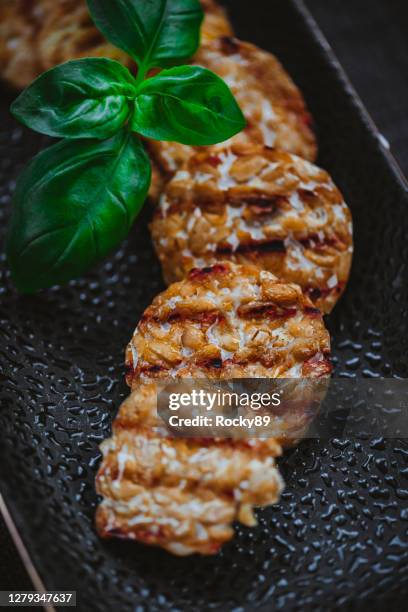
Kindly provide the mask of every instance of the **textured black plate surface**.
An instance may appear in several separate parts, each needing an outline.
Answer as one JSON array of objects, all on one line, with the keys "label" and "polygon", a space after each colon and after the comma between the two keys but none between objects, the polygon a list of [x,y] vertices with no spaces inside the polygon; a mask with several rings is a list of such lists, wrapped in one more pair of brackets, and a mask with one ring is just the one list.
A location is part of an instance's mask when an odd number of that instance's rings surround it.
[{"label": "textured black plate surface", "polygon": [[[64,287],[44,292],[35,297],[20,297],[13,288],[2,256],[0,292],[0,387],[0,487],[34,562],[48,589],[77,589],[79,610],[176,610],[287,609],[382,609],[388,604],[395,610],[404,609],[408,592],[408,443],[401,440],[355,440],[307,441],[282,459],[281,466],[287,487],[279,505],[259,512],[259,527],[253,530],[238,529],[237,537],[215,558],[176,559],[161,551],[133,544],[99,541],[92,525],[95,507],[94,477],[99,460],[98,444],[109,435],[112,417],[127,391],[123,379],[123,350],[144,308],[162,287],[158,265],[151,248],[144,218],[120,251],[89,275]],[[375,130],[301,6],[286,0],[254,0],[250,3],[236,0],[229,2],[238,34],[276,53],[301,86],[316,120],[320,146],[320,163],[332,173],[353,210],[356,246],[353,273],[347,292],[329,321],[338,376],[408,376],[408,249],[408,193]],[[14,125],[6,111],[11,96],[2,92],[0,218],[2,233],[7,220],[14,180],[26,160],[46,142]]]}]

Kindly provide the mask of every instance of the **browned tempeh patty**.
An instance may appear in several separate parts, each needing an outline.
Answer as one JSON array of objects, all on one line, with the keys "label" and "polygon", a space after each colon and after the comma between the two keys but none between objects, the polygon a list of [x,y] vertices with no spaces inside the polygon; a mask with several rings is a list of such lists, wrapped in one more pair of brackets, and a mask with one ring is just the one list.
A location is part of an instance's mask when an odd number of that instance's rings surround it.
[{"label": "browned tempeh patty", "polygon": [[254,145],[237,145],[219,149],[217,153],[200,152],[187,163],[168,184],[156,209],[151,228],[156,251],[162,263],[165,280],[169,283],[183,278],[192,268],[209,265],[220,260],[229,260],[238,263],[251,263],[270,271],[284,281],[297,283],[309,295],[316,306],[326,313],[330,312],[342,293],[349,277],[353,248],[351,213],[339,191],[325,171],[298,157],[291,154]]},{"label": "browned tempeh patty", "polygon": [[250,440],[246,441],[185,439],[170,439],[161,431],[156,412],[157,387],[155,383],[139,386],[123,404],[113,426],[113,437],[102,444],[103,462],[97,477],[97,490],[104,498],[98,509],[96,521],[98,532],[104,537],[116,537],[132,539],[151,545],[158,545],[176,555],[198,553],[206,555],[216,553],[222,545],[233,536],[232,522],[238,521],[248,526],[256,524],[253,507],[271,504],[278,500],[283,484],[275,464],[275,457],[280,454],[280,446],[274,441]]}]

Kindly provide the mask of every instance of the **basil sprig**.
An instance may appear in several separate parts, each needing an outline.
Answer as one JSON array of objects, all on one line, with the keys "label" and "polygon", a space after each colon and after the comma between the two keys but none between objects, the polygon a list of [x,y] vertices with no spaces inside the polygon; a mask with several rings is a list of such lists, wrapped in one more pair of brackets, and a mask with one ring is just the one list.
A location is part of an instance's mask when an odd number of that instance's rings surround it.
[{"label": "basil sprig", "polygon": [[[199,0],[87,0],[94,23],[111,42],[127,52],[138,64],[137,77],[116,61],[102,58],[87,58],[67,62],[48,71],[36,79],[12,104],[11,112],[23,125],[47,135],[64,139],[37,155],[22,174],[17,183],[7,243],[8,259],[14,281],[19,290],[27,292],[65,282],[83,273],[92,265],[105,256],[123,240],[144,203],[151,182],[151,166],[138,135],[158,140],[170,140],[190,145],[211,145],[226,140],[243,129],[245,120],[229,88],[218,76],[206,69],[194,66],[168,67],[194,54],[199,44],[199,32],[203,14]],[[145,78],[151,68],[168,68],[149,78]]]}]

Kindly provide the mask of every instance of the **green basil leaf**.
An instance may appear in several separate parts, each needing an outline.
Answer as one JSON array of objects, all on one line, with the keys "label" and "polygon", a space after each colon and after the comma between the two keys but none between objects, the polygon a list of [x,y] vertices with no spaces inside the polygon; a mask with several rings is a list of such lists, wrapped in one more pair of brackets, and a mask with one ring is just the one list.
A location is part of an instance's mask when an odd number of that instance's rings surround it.
[{"label": "green basil leaf", "polygon": [[86,58],[67,62],[49,70],[37,78],[28,88],[23,91],[11,106],[11,111],[15,118],[25,125],[38,132],[52,136],[74,138],[106,138],[112,136],[128,119],[132,103],[128,100],[135,96],[135,82],[129,71],[117,61],[100,58]]},{"label": "green basil leaf", "polygon": [[173,141],[188,145],[210,145],[225,141],[245,128],[245,119],[231,91],[222,79],[207,69],[196,66],[182,66],[160,72],[157,76],[146,80],[139,86],[131,128],[146,137],[158,140]]},{"label": "green basil leaf", "polygon": [[200,35],[200,27],[203,17],[203,12],[199,0],[87,0],[92,19],[98,28],[111,43],[122,49],[146,68],[154,66],[161,67],[170,65],[192,56],[198,48]]},{"label": "green basil leaf", "polygon": [[12,218],[7,241],[7,254],[14,281],[19,290],[29,292],[56,284],[60,284],[80,275],[119,244],[127,234],[145,199],[150,182],[151,172],[149,160],[139,139],[124,129],[109,140],[64,140],[42,152],[34,158],[19,178],[14,199]]}]

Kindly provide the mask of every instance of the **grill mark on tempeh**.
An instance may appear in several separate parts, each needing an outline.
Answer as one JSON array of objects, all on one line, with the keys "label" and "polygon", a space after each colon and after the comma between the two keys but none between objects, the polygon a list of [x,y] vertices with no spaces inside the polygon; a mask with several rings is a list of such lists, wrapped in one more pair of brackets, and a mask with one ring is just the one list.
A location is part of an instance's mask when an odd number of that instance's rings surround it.
[{"label": "grill mark on tempeh", "polygon": [[222,264],[217,264],[208,267],[200,268],[195,268],[190,271],[187,277],[188,280],[193,281],[201,282],[201,281],[209,279],[209,277],[214,276],[221,274],[228,274],[230,271],[228,267]]},{"label": "grill mark on tempeh", "polygon": [[303,311],[305,315],[309,316],[313,318],[317,318],[321,316],[321,312],[318,308],[310,307],[305,307],[304,311]]},{"label": "grill mark on tempeh", "polygon": [[313,249],[321,249],[327,247],[331,247],[340,249],[343,248],[348,248],[345,244],[337,235],[329,236],[325,236],[323,240],[316,234],[312,234],[306,238],[300,239],[296,239],[306,248]]},{"label": "grill mark on tempeh", "polygon": [[[276,357],[279,357],[279,351],[272,351],[272,355],[259,357],[256,353],[252,354],[244,360],[233,357],[223,360],[221,356],[217,357],[200,359],[182,360],[170,367],[166,367],[161,365],[149,366],[139,365],[133,370],[131,366],[127,377],[131,381],[134,377],[147,374],[153,378],[164,378],[163,374],[169,373],[170,375],[175,366],[180,367],[183,363],[187,366],[192,363],[198,367],[209,371],[213,370],[220,371],[232,365],[247,367],[259,363],[269,366],[273,363],[276,363]],[[274,317],[275,319],[280,318],[291,318],[297,314],[283,314],[279,317]],[[320,362],[326,362],[330,364],[330,372],[332,368],[330,363],[326,358]],[[263,313],[254,316],[264,317],[269,315]],[[315,354],[314,356],[309,359],[315,358]]]},{"label": "grill mark on tempeh", "polygon": [[145,313],[141,319],[141,323],[145,324],[152,323],[164,324],[169,323],[169,324],[185,322],[195,322],[200,323],[205,326],[208,326],[225,321],[225,315],[217,310],[191,311],[186,310],[182,311],[176,309],[176,310],[169,313],[161,317]]},{"label": "grill mark on tempeh", "polygon": [[261,253],[270,252],[282,254],[286,254],[286,248],[283,240],[275,240],[258,241],[254,240],[243,243],[241,243],[236,247],[226,243],[217,246],[215,253],[221,255],[240,253],[254,253],[257,251]]},{"label": "grill mark on tempeh", "polygon": [[245,319],[252,318],[263,318],[284,319],[291,318],[297,315],[298,312],[302,312],[297,307],[287,308],[282,308],[273,303],[261,303],[263,304],[249,305],[244,305],[238,308],[237,312],[238,316]]},{"label": "grill mark on tempeh", "polygon": [[226,196],[226,203],[229,204],[239,206],[246,206],[250,208],[251,212],[260,208],[259,214],[266,214],[275,212],[283,205],[288,204],[289,200],[289,195],[271,195],[260,193],[256,193],[244,196]]},{"label": "grill mark on tempeh", "polygon": [[[257,439],[246,439],[218,438],[198,436],[178,439],[189,448],[233,448],[242,452],[247,451],[256,450],[262,456],[264,455],[271,456],[271,448],[265,448],[262,442],[258,443]],[[146,427],[138,423],[134,423],[129,417],[119,414],[115,420],[113,426],[114,432],[120,434],[121,431],[126,432],[132,431],[149,439],[157,439],[157,434],[152,427]],[[165,442],[168,441],[170,447],[176,439],[170,437],[160,439]],[[274,456],[280,456],[280,447],[276,443],[276,451]]]},{"label": "grill mark on tempeh", "polygon": [[210,369],[208,370],[214,369],[221,370],[225,364],[225,363],[221,357],[213,357],[215,358],[203,359],[199,359],[195,361],[196,365],[205,369]]},{"label": "grill mark on tempeh", "polygon": [[[225,243],[217,246],[215,253],[221,255],[240,253],[242,254],[247,253],[275,253],[284,254],[288,251],[284,240],[280,239],[275,239],[255,240],[255,239],[240,243],[235,247],[232,245]],[[319,250],[328,247],[347,247],[337,236],[321,238],[315,233],[305,238],[295,238],[293,239],[305,248],[313,250]]]},{"label": "grill mark on tempeh", "polygon": [[220,44],[223,52],[227,55],[232,55],[238,53],[240,49],[239,42],[236,38],[233,37],[229,37],[225,36],[227,37],[222,37],[220,40]]},{"label": "grill mark on tempeh", "polygon": [[[277,319],[292,317],[299,313],[309,316],[320,316],[320,310],[312,307],[305,307],[303,310],[298,308],[283,308],[273,302],[269,303],[264,303],[251,307],[245,304],[237,308],[237,314],[242,318],[256,318],[265,317]],[[172,312],[167,316],[163,317],[144,315],[141,321],[145,324],[152,323],[166,324],[167,323],[197,322],[207,327],[217,323],[222,323],[226,321],[225,315],[219,311],[216,310],[212,311],[195,311],[191,312],[185,311],[177,312],[179,311]],[[320,290],[315,287],[310,290]]]},{"label": "grill mark on tempeh", "polygon": [[[237,310],[237,314],[242,318],[255,318],[266,317],[276,319],[295,317],[297,313],[312,317],[318,317],[322,314],[319,309],[314,307],[306,306],[302,309],[294,307],[283,308],[274,302],[257,304],[252,307],[246,304],[241,305]],[[187,322],[194,322],[202,324],[206,328],[217,323],[223,324],[226,320],[225,314],[217,310],[191,311],[177,311],[177,310],[161,317],[155,316],[150,316],[145,313],[140,321],[144,324],[154,323],[163,324],[169,324]],[[308,291],[319,291],[329,293],[333,289],[319,288],[308,288]]]},{"label": "grill mark on tempeh", "polygon": [[[251,212],[253,217],[269,216],[278,212],[289,205],[289,195],[268,195],[261,192],[245,195],[240,194],[236,195],[232,194],[228,192],[218,192],[216,198],[214,195],[201,197],[200,200],[194,200],[194,207],[198,207],[202,211],[210,210],[219,212],[219,214],[223,214],[225,207],[230,206],[234,208],[245,207]],[[190,210],[191,206],[191,202],[174,198],[165,211],[159,208],[154,214],[163,219],[173,214],[177,214],[183,210]],[[215,160],[211,166],[216,163]]]},{"label": "grill mark on tempeh", "polygon": [[328,296],[332,293],[341,293],[345,285],[345,282],[338,282],[335,286],[331,288],[327,287],[314,287],[310,286],[304,288],[304,292],[310,299],[314,301],[322,297]]}]

